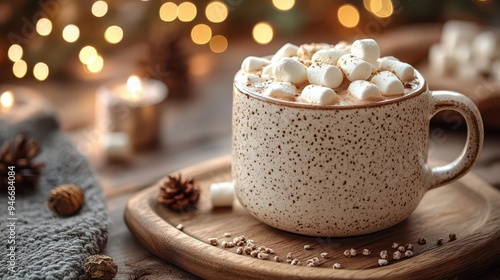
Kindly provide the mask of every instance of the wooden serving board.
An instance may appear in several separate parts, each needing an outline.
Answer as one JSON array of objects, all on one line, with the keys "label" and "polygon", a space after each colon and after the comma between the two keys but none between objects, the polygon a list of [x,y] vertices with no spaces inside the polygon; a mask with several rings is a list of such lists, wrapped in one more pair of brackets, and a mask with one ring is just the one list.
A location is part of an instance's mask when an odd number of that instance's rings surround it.
[{"label": "wooden serving board", "polygon": [[[473,275],[486,268],[500,263],[500,193],[471,173],[454,183],[428,192],[414,213],[408,218],[394,227],[369,235],[341,238],[311,237],[294,234],[275,229],[260,222],[247,213],[235,198],[233,208],[212,208],[208,189],[211,183],[231,180],[231,157],[225,157],[179,171],[184,176],[194,177],[202,189],[198,210],[188,213],[179,213],[171,211],[155,202],[159,187],[154,185],[130,199],[125,211],[125,220],[130,230],[149,251],[165,260],[204,278],[213,279],[397,279],[443,278],[458,275]],[[262,260],[235,253],[236,248],[225,249],[209,245],[207,239],[213,237],[223,240],[229,240],[241,234],[261,245],[273,248],[281,259],[285,261],[287,253],[291,253],[302,262],[303,266],[292,266],[284,261]],[[414,243],[414,257],[393,261],[391,245],[395,242],[402,244]],[[305,267],[306,260],[317,256],[326,251],[331,258],[322,260],[319,267]],[[378,267],[379,252],[386,249],[390,254],[388,266]],[[344,250],[351,248],[358,249],[358,256],[348,258],[343,255]],[[364,256],[359,253],[364,247],[372,251],[371,256]],[[416,244],[419,237],[424,237],[428,240],[426,245]],[[448,233],[456,233],[457,240],[448,242]],[[335,262],[341,263],[344,269],[331,269]],[[444,245],[436,245],[437,238],[444,238]],[[181,223],[185,226],[183,231],[177,230],[175,226]],[[313,249],[303,250],[306,244],[311,245]],[[232,233],[231,238],[223,237],[226,232]]]}]

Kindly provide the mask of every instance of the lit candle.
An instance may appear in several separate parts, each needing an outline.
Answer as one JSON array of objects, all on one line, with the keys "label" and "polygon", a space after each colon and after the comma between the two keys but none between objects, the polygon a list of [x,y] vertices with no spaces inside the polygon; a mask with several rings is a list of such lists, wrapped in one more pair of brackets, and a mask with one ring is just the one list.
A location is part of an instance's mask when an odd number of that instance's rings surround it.
[{"label": "lit candle", "polygon": [[[142,79],[136,76],[130,76],[126,83],[119,84],[114,86],[104,86],[98,89],[97,96],[97,127],[101,129],[105,134],[110,133],[123,132],[128,138],[128,142],[134,151],[141,150],[155,146],[158,143],[161,124],[160,108],[161,102],[167,97],[167,88],[165,84],[156,80],[146,79]],[[113,146],[112,142],[105,146]]]}]

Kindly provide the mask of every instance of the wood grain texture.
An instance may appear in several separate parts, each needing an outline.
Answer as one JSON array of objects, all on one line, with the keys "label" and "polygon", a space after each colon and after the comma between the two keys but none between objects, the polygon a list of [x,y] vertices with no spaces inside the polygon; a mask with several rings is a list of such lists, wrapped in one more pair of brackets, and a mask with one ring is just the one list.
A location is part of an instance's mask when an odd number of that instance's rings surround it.
[{"label": "wood grain texture", "polygon": [[[500,247],[494,244],[500,240],[500,193],[471,173],[452,184],[428,192],[415,212],[400,224],[386,230],[364,236],[345,238],[310,237],[284,232],[262,224],[246,212],[236,200],[233,208],[212,209],[208,192],[209,185],[214,182],[231,180],[230,157],[224,157],[180,171],[184,175],[194,177],[203,189],[199,210],[188,213],[175,213],[156,203],[158,186],[153,186],[139,193],[128,201],[124,217],[129,228],[143,246],[157,256],[202,277],[212,279],[261,279],[265,278],[284,279],[334,279],[433,278],[451,277],[458,274],[469,276],[480,270],[500,262]],[[239,234],[255,240],[257,244],[273,248],[282,260],[290,252],[304,264],[306,260],[327,251],[331,259],[322,260],[320,267],[291,266],[285,262],[277,263],[273,261],[255,259],[245,255],[237,255],[234,248],[225,249],[208,245],[207,238],[216,237],[220,240],[230,240]],[[415,257],[390,262],[389,266],[377,267],[378,253],[386,249],[392,255],[392,242],[415,244]],[[361,249],[368,248],[373,252],[370,256],[344,257],[343,251],[352,248]],[[334,262],[340,262],[345,268],[337,271],[331,268]],[[454,232],[458,237],[457,241],[448,242],[448,234]],[[428,240],[426,245],[417,245],[418,237],[424,237]],[[445,238],[445,243],[441,246],[436,245],[437,238]],[[185,225],[184,231],[179,231],[174,227],[180,223]],[[232,232],[232,237],[226,238],[222,235],[226,232]],[[303,250],[305,244],[312,245],[312,250]]]}]

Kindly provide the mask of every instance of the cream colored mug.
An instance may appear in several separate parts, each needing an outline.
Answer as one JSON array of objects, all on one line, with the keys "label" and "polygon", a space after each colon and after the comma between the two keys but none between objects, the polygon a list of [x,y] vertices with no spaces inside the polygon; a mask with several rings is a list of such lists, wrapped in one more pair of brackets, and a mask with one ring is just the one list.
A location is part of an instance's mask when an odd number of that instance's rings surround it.
[{"label": "cream colored mug", "polygon": [[[235,82],[233,98],[232,141],[232,171],[236,185],[236,194],[243,207],[259,220],[271,226],[290,232],[314,236],[352,236],[370,233],[393,226],[408,217],[416,208],[426,191],[441,186],[459,178],[471,169],[482,147],[483,139],[483,127],[480,114],[474,103],[463,95],[448,91],[430,91],[421,74],[416,71],[419,84],[410,94],[395,99],[361,105],[333,105],[325,106],[297,103],[268,98],[245,89]],[[432,168],[428,165],[429,119],[441,110],[454,110],[463,115],[466,121],[468,130],[467,141],[463,151],[457,159],[446,165]]]}]

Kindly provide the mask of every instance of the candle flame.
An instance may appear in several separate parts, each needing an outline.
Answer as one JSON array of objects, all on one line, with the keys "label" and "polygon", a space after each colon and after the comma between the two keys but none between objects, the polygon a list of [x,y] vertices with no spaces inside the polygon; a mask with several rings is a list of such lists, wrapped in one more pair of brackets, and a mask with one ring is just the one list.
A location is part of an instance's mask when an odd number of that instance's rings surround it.
[{"label": "candle flame", "polygon": [[128,89],[124,97],[128,99],[135,100],[139,100],[142,95],[142,84],[140,78],[137,76],[133,75],[128,78],[127,83],[127,89]]},{"label": "candle flame", "polygon": [[11,91],[5,91],[0,97],[0,102],[1,106],[5,108],[9,108],[13,106],[14,101],[14,97]]}]

